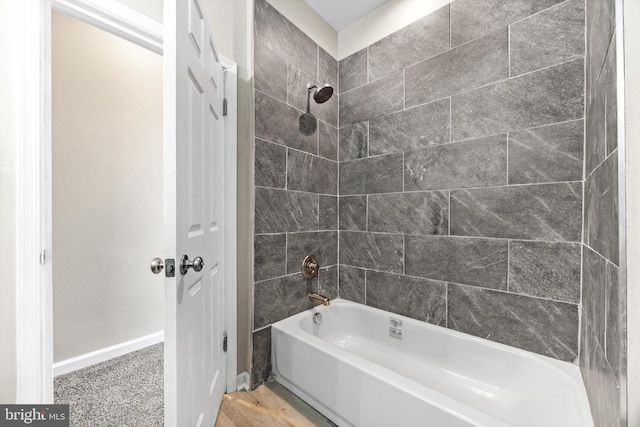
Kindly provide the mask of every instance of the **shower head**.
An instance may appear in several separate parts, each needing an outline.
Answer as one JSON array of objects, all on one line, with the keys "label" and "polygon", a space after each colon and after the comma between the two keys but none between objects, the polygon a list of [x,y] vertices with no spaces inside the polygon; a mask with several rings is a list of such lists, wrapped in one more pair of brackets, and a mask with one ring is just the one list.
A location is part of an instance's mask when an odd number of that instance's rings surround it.
[{"label": "shower head", "polygon": [[332,96],[334,91],[332,86],[326,84],[320,88],[316,85],[308,84],[307,113],[310,114],[310,96],[312,91],[315,91],[313,96],[316,103],[320,104],[328,101]]},{"label": "shower head", "polygon": [[315,88],[314,99],[318,104],[323,103],[329,100],[332,96],[334,91],[333,87],[326,83],[322,88],[318,88],[317,86],[313,86],[309,88],[309,92],[310,91]]}]

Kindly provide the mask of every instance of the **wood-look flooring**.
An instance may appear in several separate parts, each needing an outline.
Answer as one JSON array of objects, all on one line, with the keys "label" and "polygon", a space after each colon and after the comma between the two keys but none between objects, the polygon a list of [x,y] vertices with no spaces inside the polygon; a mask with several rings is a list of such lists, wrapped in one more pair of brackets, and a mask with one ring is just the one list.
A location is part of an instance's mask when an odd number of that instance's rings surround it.
[{"label": "wood-look flooring", "polygon": [[276,382],[272,382],[263,385],[252,391],[242,391],[224,395],[215,427],[310,427],[314,426],[325,427],[335,427],[335,425],[299,398]]}]

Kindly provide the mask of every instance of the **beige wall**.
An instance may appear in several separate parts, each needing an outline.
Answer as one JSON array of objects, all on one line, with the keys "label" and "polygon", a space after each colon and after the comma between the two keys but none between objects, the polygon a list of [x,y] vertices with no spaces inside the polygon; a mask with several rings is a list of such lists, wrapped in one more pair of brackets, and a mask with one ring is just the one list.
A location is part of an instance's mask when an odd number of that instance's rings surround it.
[{"label": "beige wall", "polygon": [[391,0],[342,30],[338,34],[339,43],[337,60],[340,60],[368,46],[451,2],[453,0],[434,0],[430,1],[418,0]]},{"label": "beige wall", "polygon": [[15,124],[12,92],[16,78],[10,65],[16,58],[15,52],[11,50],[12,24],[11,14],[9,10],[9,2],[0,0],[0,50],[3,56],[3,62],[0,68],[0,269],[2,276],[0,283],[0,403],[11,403],[15,401],[15,386],[16,382],[15,367],[15,259],[15,190],[15,147],[14,128]]},{"label": "beige wall", "polygon": [[270,4],[284,16],[299,28],[315,42],[326,51],[335,58],[338,59],[338,32],[332,27],[312,8],[303,0],[294,1],[290,0],[267,0]]},{"label": "beige wall", "polygon": [[640,172],[638,168],[640,164],[640,77],[640,28],[637,23],[640,22],[640,3],[636,0],[624,0],[624,22],[625,90],[626,127],[625,134],[627,155],[626,160],[626,192],[627,207],[626,211],[627,227],[627,307],[628,365],[627,369],[628,381],[628,426],[640,426],[640,267],[640,203]]},{"label": "beige wall", "polygon": [[70,17],[54,12],[52,16],[53,208],[53,301],[54,363],[164,330],[163,309],[164,291],[162,278],[151,274],[148,263],[155,256],[162,256],[163,203],[162,146],[162,56]]},{"label": "beige wall", "polygon": [[163,21],[163,0],[117,0],[117,1],[138,12],[149,17],[160,23],[164,22]]}]

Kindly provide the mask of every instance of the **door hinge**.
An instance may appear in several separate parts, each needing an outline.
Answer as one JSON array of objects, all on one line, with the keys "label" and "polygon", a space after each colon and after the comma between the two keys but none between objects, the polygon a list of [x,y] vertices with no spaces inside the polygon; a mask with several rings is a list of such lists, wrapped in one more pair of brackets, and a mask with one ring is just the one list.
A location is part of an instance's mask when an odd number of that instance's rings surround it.
[{"label": "door hinge", "polygon": [[226,352],[227,352],[227,344],[228,338],[227,340],[227,335],[226,332],[223,336],[223,351]]},{"label": "door hinge", "polygon": [[226,98],[224,99],[223,100],[223,116],[227,116],[228,114],[228,102]]},{"label": "door hinge", "polygon": [[40,254],[40,263],[41,265],[45,265],[46,261],[46,251],[44,250],[42,250]]}]

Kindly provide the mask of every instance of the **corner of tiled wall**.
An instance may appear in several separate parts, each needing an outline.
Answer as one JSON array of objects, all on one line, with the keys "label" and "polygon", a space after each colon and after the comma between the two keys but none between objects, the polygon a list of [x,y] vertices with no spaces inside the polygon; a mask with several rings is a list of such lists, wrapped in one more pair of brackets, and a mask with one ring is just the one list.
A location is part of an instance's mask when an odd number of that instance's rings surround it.
[{"label": "corner of tiled wall", "polygon": [[[338,85],[338,62],[264,0],[256,0],[254,25],[255,89],[255,219],[254,240],[255,254],[252,386],[256,387],[268,379],[271,372],[270,324],[310,308],[306,293],[316,290],[334,299],[337,295],[337,194],[338,98],[337,94],[324,104],[316,104],[312,98],[310,109],[315,119],[305,115],[308,83]],[[307,254],[316,254],[322,268],[318,279],[306,280],[301,273],[302,261]]]},{"label": "corner of tiled wall", "polygon": [[584,115],[585,4],[583,0],[510,1],[507,9],[501,0],[457,0],[339,62],[339,200],[339,293],[341,297],[564,360],[575,361],[578,357],[578,343],[581,266]]},{"label": "corner of tiled wall", "polygon": [[584,182],[584,206],[582,316],[580,365],[596,426],[620,425],[621,413],[621,376],[626,365],[625,342],[626,291],[620,283],[619,266],[618,152],[617,135],[617,82],[615,8],[615,0],[587,0],[586,111],[585,165]]}]

